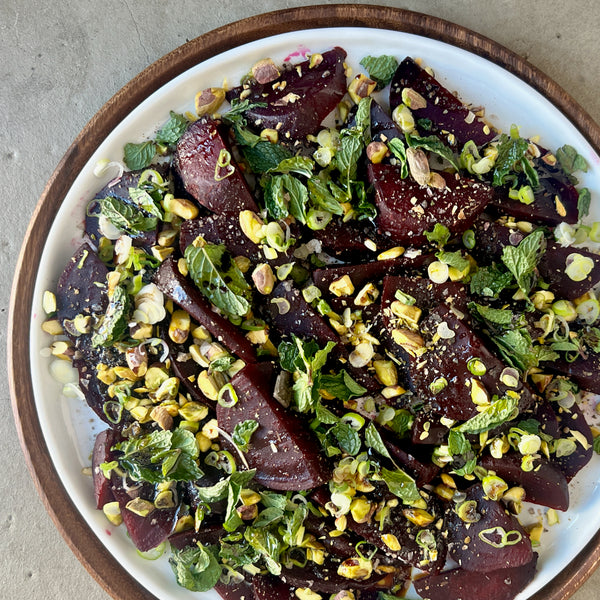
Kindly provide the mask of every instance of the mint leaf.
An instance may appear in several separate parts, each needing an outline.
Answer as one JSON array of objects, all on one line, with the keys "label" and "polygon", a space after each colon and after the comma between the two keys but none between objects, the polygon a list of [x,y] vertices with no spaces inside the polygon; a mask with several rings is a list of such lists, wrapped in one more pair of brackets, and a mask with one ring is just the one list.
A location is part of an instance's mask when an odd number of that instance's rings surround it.
[{"label": "mint leaf", "polygon": [[388,55],[375,56],[367,55],[360,61],[360,65],[366,69],[370,78],[378,84],[377,89],[382,89],[390,83],[399,65],[398,61],[395,57]]},{"label": "mint leaf", "polygon": [[598,436],[594,438],[593,443],[593,449],[596,454],[600,454],[600,436]]},{"label": "mint leaf", "polygon": [[435,243],[441,248],[446,245],[449,240],[451,235],[449,230],[444,224],[436,223],[432,231],[426,231],[425,235],[430,243]]},{"label": "mint leaf", "polygon": [[124,161],[127,167],[132,170],[138,170],[143,169],[150,165],[152,162],[156,153],[156,144],[152,141],[148,141],[137,144],[131,142],[124,145]]},{"label": "mint leaf", "polygon": [[556,157],[565,174],[570,175],[577,171],[586,172],[588,171],[588,164],[584,157],[579,154],[575,148],[569,145],[564,145],[556,151]]},{"label": "mint leaf", "polygon": [[352,428],[349,424],[340,421],[331,428],[329,433],[336,439],[338,447],[343,451],[350,455],[355,456],[360,452],[361,446],[361,441],[357,431]]},{"label": "mint leaf", "polygon": [[520,289],[527,295],[531,290],[535,281],[535,270],[539,261],[546,249],[546,242],[543,231],[544,230],[538,229],[523,239],[518,246],[504,246],[501,258],[503,263],[513,275]]},{"label": "mint leaf", "polygon": [[523,373],[532,367],[538,366],[538,359],[534,350],[531,338],[528,332],[524,329],[513,329],[493,336],[492,340],[498,348],[502,357],[509,365],[518,369]]},{"label": "mint leaf", "polygon": [[311,178],[314,167],[314,161],[308,157],[298,156],[283,159],[276,167],[271,168],[268,172],[273,172],[286,174],[293,173],[303,175],[308,178]]},{"label": "mint leaf", "polygon": [[121,231],[127,233],[133,237],[139,236],[142,233],[156,229],[158,220],[155,216],[149,216],[134,206],[115,197],[108,196],[103,199],[97,199],[100,215],[108,219],[109,222]]},{"label": "mint leaf", "polygon": [[507,176],[510,172],[514,170],[515,164],[520,162],[524,157],[529,145],[528,140],[518,137],[513,137],[502,133],[497,147],[498,153],[494,168],[492,186],[500,186],[505,184]]},{"label": "mint leaf", "polygon": [[164,212],[159,201],[156,200],[144,189],[129,187],[129,195],[133,203],[160,220],[164,220]]},{"label": "mint leaf", "polygon": [[406,139],[409,146],[415,148],[421,148],[425,150],[438,155],[451,164],[456,171],[460,171],[460,163],[458,158],[451,149],[447,146],[436,136],[418,137],[407,134]]},{"label": "mint leaf", "polygon": [[343,215],[343,209],[338,199],[333,194],[325,182],[321,178],[315,177],[311,177],[307,183],[308,191],[310,199],[314,205],[333,214],[339,215]]},{"label": "mint leaf", "polygon": [[335,415],[335,414],[318,402],[316,406],[315,412],[315,416],[317,420],[321,423],[326,425],[335,424],[340,421],[340,418]]},{"label": "mint leaf", "polygon": [[406,154],[406,147],[403,141],[399,138],[393,138],[387,142],[388,147],[396,159],[400,160],[401,170],[400,176],[404,180],[408,175],[409,172],[407,159]]},{"label": "mint leaf", "polygon": [[198,542],[196,546],[188,546],[181,550],[172,546],[172,551],[169,563],[175,575],[178,584],[182,587],[194,592],[203,592],[213,589],[221,575],[221,566],[216,557],[216,551],[211,547],[206,548]]},{"label": "mint leaf", "polygon": [[185,251],[185,256],[191,278],[202,293],[218,308],[230,316],[243,316],[247,314],[251,305],[245,296],[249,294],[250,288],[238,267],[228,254],[224,245],[217,245],[205,243],[197,246],[190,244]]},{"label": "mint leaf", "polygon": [[483,305],[478,304],[474,302],[469,303],[469,308],[472,312],[476,311],[480,317],[487,321],[496,325],[507,326],[513,322],[514,315],[509,309],[498,309]]},{"label": "mint leaf", "polygon": [[240,451],[247,452],[252,434],[258,429],[259,423],[255,420],[247,420],[236,424],[232,435],[232,439]]},{"label": "mint leaf", "polygon": [[518,398],[515,398],[506,396],[495,400],[478,414],[460,425],[454,428],[456,432],[476,435],[485,432],[513,419],[518,415]]},{"label": "mint leaf", "polygon": [[409,411],[405,409],[397,409],[394,418],[387,425],[390,429],[396,433],[398,437],[403,437],[411,430],[414,419],[413,415]]},{"label": "mint leaf", "polygon": [[591,202],[591,195],[590,190],[586,187],[579,189],[578,192],[578,206],[577,204],[578,211],[578,215],[580,220],[588,216]]},{"label": "mint leaf", "polygon": [[261,555],[269,572],[277,577],[281,574],[282,568],[280,563],[281,543],[277,536],[276,536],[267,529],[254,527],[247,527],[244,533],[244,538],[250,545],[254,549]]},{"label": "mint leaf", "polygon": [[101,321],[100,325],[92,336],[92,345],[94,348],[100,346],[109,347],[122,338],[128,329],[128,322],[132,306],[131,300],[127,292],[123,286],[117,285],[110,298],[106,312]]},{"label": "mint leaf", "polygon": [[252,172],[256,174],[266,173],[269,169],[276,167],[283,160],[292,156],[291,152],[282,145],[259,139],[253,145],[247,144],[241,146],[242,152]]},{"label": "mint leaf", "polygon": [[470,443],[462,433],[453,429],[449,431],[448,444],[448,452],[453,458],[455,463],[458,461],[462,466],[453,468],[453,471],[460,476],[471,474],[476,466],[476,457],[473,451]]},{"label": "mint leaf", "polygon": [[365,394],[368,390],[352,379],[352,378],[345,370],[341,370],[337,375],[323,374],[320,379],[320,384],[321,388],[333,396],[343,401],[347,401],[353,397],[359,397]]},{"label": "mint leaf", "polygon": [[502,291],[512,283],[513,278],[512,273],[506,270],[503,266],[494,264],[494,265],[479,268],[471,277],[470,284],[470,293],[493,298],[497,298],[501,291]]},{"label": "mint leaf", "polygon": [[398,469],[399,470],[392,471],[385,468],[382,468],[380,472],[381,477],[391,492],[408,504],[413,503],[421,499],[415,480],[403,471]]},{"label": "mint leaf", "polygon": [[387,458],[391,458],[389,452],[382,439],[380,434],[374,424],[372,422],[368,424],[365,430],[365,445],[371,448],[381,455]]},{"label": "mint leaf", "polygon": [[468,270],[470,267],[470,263],[467,259],[463,257],[460,251],[450,252],[441,251],[437,253],[436,252],[436,256],[441,262],[453,267],[462,272]]},{"label": "mint leaf", "polygon": [[161,128],[157,133],[155,140],[159,144],[170,146],[174,146],[185,131],[189,125],[189,121],[184,115],[173,112],[175,111],[170,111],[170,118]]}]

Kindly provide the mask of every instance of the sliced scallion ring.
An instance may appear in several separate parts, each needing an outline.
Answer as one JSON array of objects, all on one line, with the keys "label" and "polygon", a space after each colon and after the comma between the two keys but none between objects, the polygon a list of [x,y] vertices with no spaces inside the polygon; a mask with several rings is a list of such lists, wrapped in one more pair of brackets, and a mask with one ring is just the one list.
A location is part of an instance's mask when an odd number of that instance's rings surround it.
[{"label": "sliced scallion ring", "polygon": [[217,398],[217,401],[219,405],[225,408],[229,408],[235,406],[238,401],[238,397],[236,392],[232,384],[229,383],[220,388]]}]

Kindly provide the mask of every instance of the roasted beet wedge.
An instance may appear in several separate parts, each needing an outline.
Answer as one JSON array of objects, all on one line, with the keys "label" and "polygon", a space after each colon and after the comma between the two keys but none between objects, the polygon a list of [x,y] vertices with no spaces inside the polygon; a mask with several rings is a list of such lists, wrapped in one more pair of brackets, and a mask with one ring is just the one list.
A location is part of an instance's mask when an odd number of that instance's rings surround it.
[{"label": "roasted beet wedge", "polygon": [[255,103],[267,103],[266,107],[253,107],[245,113],[249,125],[264,129],[277,129],[281,139],[303,139],[309,134],[315,133],[326,116],[335,109],[347,90],[344,62],[347,53],[342,49],[338,47],[322,53],[322,61],[311,68],[308,61],[290,66],[277,78],[262,84],[254,80],[250,81],[246,90],[239,89],[235,92],[251,92],[244,98]]},{"label": "roasted beet wedge", "polygon": [[321,454],[317,440],[311,434],[306,423],[298,416],[282,407],[272,395],[273,368],[269,363],[248,365],[231,380],[239,401],[233,406],[227,407],[217,404],[217,419],[220,427],[231,436],[236,425],[247,420],[257,420],[260,426],[252,435],[246,457],[249,467],[258,469],[254,480],[268,488],[280,490],[307,490],[321,485],[329,479],[329,469],[325,459]]},{"label": "roasted beet wedge", "polygon": [[569,492],[566,478],[559,468],[542,456],[535,460],[533,471],[524,471],[521,467],[521,455],[516,453],[504,454],[499,460],[489,455],[482,457],[480,464],[485,468],[494,472],[508,483],[521,486],[525,491],[527,501],[559,510],[567,510],[569,505]]},{"label": "roasted beet wedge", "polygon": [[192,316],[197,322],[205,327],[218,340],[246,362],[253,362],[257,360],[256,353],[253,347],[240,330],[229,321],[214,311],[209,303],[191,281],[181,274],[174,259],[168,258],[161,264],[154,277],[156,285],[164,294]]},{"label": "roasted beet wedge", "polygon": [[330,284],[348,274],[357,293],[363,285],[369,283],[378,284],[384,276],[403,274],[407,272],[420,269],[436,258],[430,254],[420,253],[414,258],[410,255],[388,260],[379,260],[358,264],[327,267],[320,268],[313,271],[314,284],[324,293],[328,293]]},{"label": "roasted beet wedge", "polygon": [[[255,594],[253,590],[253,585],[249,582],[244,580],[238,583],[231,583],[227,585],[218,581],[214,588],[220,596],[225,600],[241,600],[242,598],[245,600],[261,600],[261,597]],[[273,600],[275,598],[282,598],[282,600],[286,600],[286,596],[277,596],[268,596],[269,600]]]},{"label": "roasted beet wedge", "polygon": [[440,189],[419,186],[411,176],[402,180],[399,167],[380,163],[368,165],[368,176],[375,189],[375,202],[378,210],[377,225],[398,244],[408,244],[417,245],[427,243],[425,232],[433,230],[435,224],[439,223],[445,226],[454,234],[460,234],[470,227],[477,216],[491,200],[494,193],[491,187],[484,183],[440,173],[446,182],[446,188]]},{"label": "roasted beet wedge", "polygon": [[[478,415],[477,406],[474,401],[486,395],[491,398],[495,395],[502,397],[509,390],[520,394],[519,406],[521,411],[532,405],[534,400],[531,390],[519,381],[516,388],[510,388],[500,381],[500,375],[507,366],[488,350],[479,336],[462,321],[446,305],[439,305],[421,325],[421,329],[425,334],[427,339],[431,339],[442,331],[446,337],[442,337],[419,359],[410,360],[410,374],[412,385],[417,393],[437,412],[449,418],[463,421]],[[480,376],[473,376],[467,363],[473,358],[477,358],[486,366],[486,373]],[[434,383],[445,380],[445,385]]]},{"label": "roasted beet wedge", "polygon": [[[479,118],[453,94],[422,68],[412,58],[407,57],[400,64],[391,82],[390,91],[390,106],[392,110],[403,103],[402,98],[403,89],[408,88],[420,94],[425,100],[427,105],[423,108],[412,109],[415,120],[425,119],[431,122],[429,133],[437,135],[446,142],[461,149],[465,143],[471,140],[480,147],[494,138],[495,132]],[[453,135],[452,139],[449,134]]]},{"label": "roasted beet wedge", "polygon": [[459,569],[455,569],[436,575],[432,575],[417,579],[414,583],[417,593],[426,600],[463,600],[472,598],[478,600],[512,600],[533,580],[537,562],[537,554],[534,554],[532,560],[523,566],[480,573]]},{"label": "roasted beet wedge", "polygon": [[92,456],[92,472],[94,487],[94,492],[97,508],[101,509],[105,504],[114,500],[114,496],[111,487],[110,479],[106,477],[100,468],[101,463],[110,462],[114,459],[114,453],[111,449],[121,438],[119,433],[110,429],[101,432],[96,436]]},{"label": "roasted beet wedge", "polygon": [[[500,503],[486,497],[481,484],[476,484],[467,490],[466,501],[476,503],[476,513],[479,518],[476,522],[467,523],[457,514],[458,508],[450,507],[447,514],[448,530],[449,554],[464,570],[482,573],[509,568],[520,567],[529,563],[533,557],[531,542],[526,532],[515,517],[507,513]],[[501,539],[504,534],[506,538],[506,543]],[[473,511],[468,511],[470,516]]]},{"label": "roasted beet wedge", "polygon": [[252,578],[252,591],[256,600],[296,600],[295,589],[280,578],[269,575],[258,575]]},{"label": "roasted beet wedge", "polygon": [[554,457],[553,461],[565,475],[567,481],[571,481],[580,470],[591,460],[593,453],[593,434],[580,408],[575,404],[569,410],[562,409],[558,410],[559,425],[562,437],[572,437],[572,432],[577,432],[586,440],[587,446],[583,444],[581,439],[576,439],[576,450],[571,454],[559,457]]},{"label": "roasted beet wedge", "polygon": [[106,293],[106,277],[108,269],[88,243],[84,243],[76,252],[70,260],[59,279],[57,287],[57,315],[59,320],[72,319],[79,314],[87,315],[104,312],[108,303]]},{"label": "roasted beet wedge", "polygon": [[[177,144],[174,160],[175,165],[186,191],[192,195],[199,204],[216,213],[229,213],[236,216],[242,210],[258,211],[255,201],[239,168],[231,156],[230,149],[220,132],[217,121],[206,119],[200,119],[190,125]],[[228,156],[228,160],[223,161],[223,156]]]}]

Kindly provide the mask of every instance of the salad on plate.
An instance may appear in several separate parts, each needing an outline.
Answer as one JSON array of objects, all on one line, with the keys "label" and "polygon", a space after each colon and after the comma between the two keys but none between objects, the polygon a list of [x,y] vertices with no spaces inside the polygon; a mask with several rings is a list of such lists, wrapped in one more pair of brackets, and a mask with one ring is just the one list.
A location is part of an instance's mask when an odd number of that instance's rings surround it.
[{"label": "salad on plate", "polygon": [[350,73],[343,48],[336,47],[281,66],[266,58],[250,66],[247,76],[235,88],[207,88],[195,96],[195,113],[174,113],[152,138],[123,147],[123,163],[98,163],[98,174],[113,168],[116,176],[89,201],[85,216],[85,237],[52,290],[44,292],[45,331],[52,336],[53,371],[58,380],[69,381],[74,368],[78,392],[107,427],[97,435],[91,463],[96,505],[113,525],[125,527],[140,555],[151,560],[167,552],[177,584],[197,593],[214,588],[225,598],[381,599],[401,598],[411,584],[419,597],[431,600],[511,600],[534,579],[541,533],[569,508],[569,483],[600,447],[585,416],[600,388],[600,305],[593,287],[600,281],[600,257],[592,248],[600,239],[600,223],[586,224],[591,194],[575,178],[588,164],[572,145],[549,149],[538,139],[524,139],[515,124],[505,133],[487,121],[484,108],[465,104],[416,59],[365,55],[358,74]]}]

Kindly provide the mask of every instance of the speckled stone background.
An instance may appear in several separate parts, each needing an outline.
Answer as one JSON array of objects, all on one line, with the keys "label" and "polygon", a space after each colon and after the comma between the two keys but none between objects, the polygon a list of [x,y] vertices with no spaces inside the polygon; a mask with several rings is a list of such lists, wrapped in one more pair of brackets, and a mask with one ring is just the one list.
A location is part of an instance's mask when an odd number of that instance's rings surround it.
[{"label": "speckled stone background", "polygon": [[[7,319],[11,279],[27,224],[45,184],[70,143],[98,109],[129,80],[155,60],[190,39],[229,22],[263,12],[307,4],[290,0],[259,0],[241,2],[230,0],[102,0],[1,0],[0,5],[0,157],[1,188],[0,239],[0,318]],[[455,0],[451,1],[417,0],[394,2],[379,0],[379,4],[401,7],[432,14],[467,27],[493,39],[523,56],[569,91],[596,121],[600,121],[600,5],[593,0]],[[0,387],[0,598],[15,600],[107,600],[107,594],[79,564],[47,516],[28,473],[13,422],[7,383]],[[597,600],[600,596],[600,570],[574,595],[573,600]],[[0,345],[0,381],[7,381],[5,351],[6,339]],[[0,336],[7,330],[3,321]]]}]

